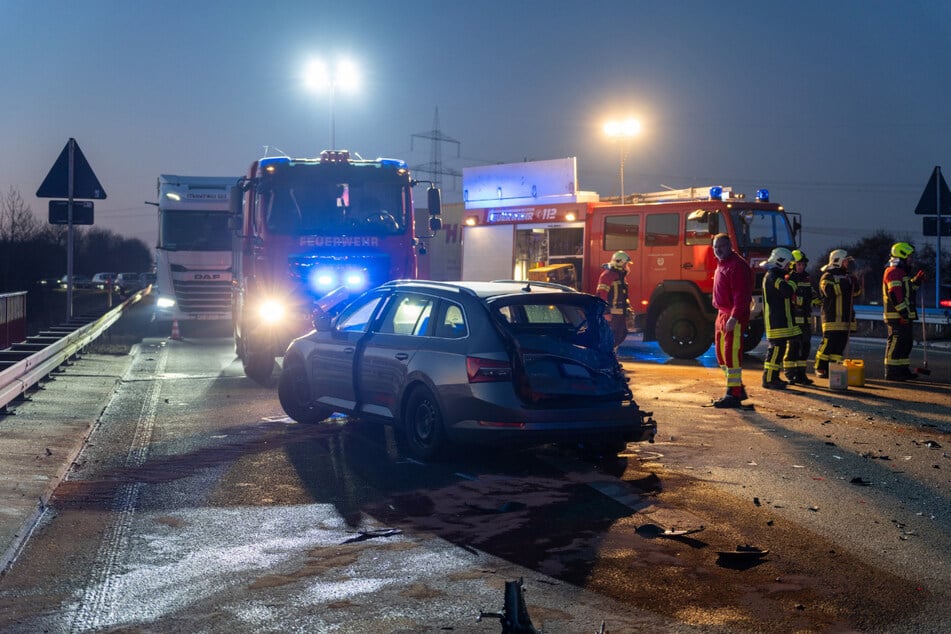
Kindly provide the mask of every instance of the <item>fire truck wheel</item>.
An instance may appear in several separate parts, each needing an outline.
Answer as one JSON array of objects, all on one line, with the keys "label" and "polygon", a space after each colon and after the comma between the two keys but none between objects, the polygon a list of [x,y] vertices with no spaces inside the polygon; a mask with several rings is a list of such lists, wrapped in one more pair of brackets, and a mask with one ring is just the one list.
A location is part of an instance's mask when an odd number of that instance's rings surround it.
[{"label": "fire truck wheel", "polygon": [[245,374],[254,381],[262,385],[267,386],[271,385],[270,381],[273,371],[275,360],[273,355],[265,352],[255,350],[249,343],[246,338],[242,338],[242,354],[239,355],[242,361]]},{"label": "fire truck wheel", "polygon": [[403,429],[408,450],[412,457],[423,460],[433,459],[443,455],[447,447],[447,442],[443,425],[443,417],[437,401],[433,394],[425,387],[419,386],[414,388],[407,401],[403,417]]},{"label": "fire truck wheel", "polygon": [[683,302],[679,302],[670,305],[663,310],[657,318],[655,329],[656,338],[661,349],[671,357],[681,359],[695,358],[703,354],[712,344],[714,339],[712,323],[706,319],[697,307]]},{"label": "fire truck wheel", "polygon": [[743,352],[747,353],[755,349],[762,339],[765,332],[765,323],[761,320],[751,321],[747,329],[743,334]]},{"label": "fire truck wheel", "polygon": [[287,359],[279,379],[278,388],[278,396],[281,406],[290,418],[300,423],[308,424],[320,422],[330,416],[332,412],[328,408],[313,405],[311,401],[309,382],[303,363],[298,359]]}]

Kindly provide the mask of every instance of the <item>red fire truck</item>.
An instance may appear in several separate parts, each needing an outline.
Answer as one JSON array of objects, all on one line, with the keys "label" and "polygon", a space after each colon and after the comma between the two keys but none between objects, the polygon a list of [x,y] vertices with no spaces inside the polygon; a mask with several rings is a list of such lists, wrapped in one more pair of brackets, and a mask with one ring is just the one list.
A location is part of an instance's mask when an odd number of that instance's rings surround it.
[{"label": "red fire truck", "polygon": [[645,341],[656,341],[665,353],[676,358],[694,358],[704,353],[713,342],[712,283],[716,262],[712,249],[712,236],[721,231],[730,235],[735,248],[755,267],[754,314],[743,345],[749,351],[761,340],[764,331],[760,285],[762,271],[758,266],[775,247],[795,248],[800,224],[798,214],[787,213],[781,205],[769,201],[768,191],[760,190],[752,200],[728,187],[693,188],[627,196],[624,204],[587,200],[589,192],[577,192],[570,188],[572,201],[545,203],[545,196],[516,198],[514,205],[472,205],[463,212],[463,278],[472,280],[505,278],[534,279],[564,283],[594,294],[602,268],[616,250],[626,251],[632,259],[627,278],[636,331],[642,332]]},{"label": "red fire truck", "polygon": [[428,189],[429,235],[415,236],[412,188],[420,182],[412,178],[405,162],[395,159],[355,160],[347,150],[323,151],[318,159],[265,158],[255,161],[232,192],[231,205],[234,235],[232,255],[233,277],[232,310],[236,350],[249,377],[261,383],[269,382],[276,357],[282,356],[290,340],[311,330],[314,303],[328,292],[343,287],[357,293],[390,280],[417,277],[417,252],[425,253],[424,244],[440,227],[441,196],[432,183]]},{"label": "red fire truck", "polygon": [[798,214],[787,214],[781,205],[769,201],[769,192],[761,188],[752,200],[725,187],[698,188],[635,195],[633,204],[592,204],[586,224],[583,288],[591,293],[596,287],[602,266],[617,249],[628,253],[632,260],[627,277],[636,329],[643,332],[645,341],[656,341],[667,354],[675,358],[694,358],[704,353],[713,342],[713,324],[716,314],[711,301],[713,279],[716,263],[712,247],[712,237],[718,233],[728,233],[736,250],[753,266],[755,278],[753,318],[744,337],[744,350],[750,350],[761,340],[763,332],[761,283],[763,272],[758,266],[777,247],[796,248],[800,223]]}]

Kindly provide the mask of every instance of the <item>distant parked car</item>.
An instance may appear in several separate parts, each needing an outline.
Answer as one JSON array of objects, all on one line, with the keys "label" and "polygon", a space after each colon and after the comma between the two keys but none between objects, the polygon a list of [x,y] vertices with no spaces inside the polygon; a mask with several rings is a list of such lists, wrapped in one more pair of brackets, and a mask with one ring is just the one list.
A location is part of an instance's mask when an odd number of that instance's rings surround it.
[{"label": "distant parked car", "polygon": [[114,272],[100,272],[93,275],[92,282],[93,287],[99,290],[107,290],[110,284],[115,285],[117,274]]},{"label": "distant parked car", "polygon": [[155,273],[141,273],[139,276],[139,284],[140,288],[145,288],[156,283],[157,277]]},{"label": "distant parked car", "polygon": [[369,291],[350,303],[332,320],[326,311],[315,318],[316,330],[291,342],[285,356],[277,394],[285,413],[298,422],[318,422],[336,411],[396,426],[404,435],[409,453],[421,459],[436,457],[454,443],[488,443],[503,447],[558,442],[580,442],[599,449],[620,450],[630,441],[653,441],[657,424],[634,402],[623,371],[614,354],[610,330],[603,316],[603,301],[561,285],[537,282],[451,282],[395,281]]},{"label": "distant parked car", "polygon": [[[87,275],[79,274],[74,274],[72,277],[72,285],[74,289],[87,289],[92,287],[92,280]],[[69,275],[63,275],[58,279],[59,286],[64,289],[67,288],[69,281]]]},{"label": "distant parked car", "polygon": [[139,280],[139,274],[135,272],[121,272],[116,277],[116,287],[119,293],[123,295],[128,295],[137,291],[141,288]]}]

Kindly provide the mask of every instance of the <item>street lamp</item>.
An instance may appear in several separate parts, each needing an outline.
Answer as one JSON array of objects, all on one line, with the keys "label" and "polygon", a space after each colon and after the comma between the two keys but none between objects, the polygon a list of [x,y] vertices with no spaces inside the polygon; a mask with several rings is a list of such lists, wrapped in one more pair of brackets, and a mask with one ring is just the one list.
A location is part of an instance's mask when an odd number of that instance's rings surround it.
[{"label": "street lamp", "polygon": [[330,120],[331,150],[336,150],[335,133],[335,97],[338,90],[349,92],[354,90],[358,83],[358,74],[356,65],[350,60],[340,59],[332,69],[323,59],[315,59],[308,64],[305,70],[304,78],[306,86],[314,92],[328,91],[330,100]]},{"label": "street lamp", "polygon": [[624,186],[624,169],[627,146],[626,141],[638,135],[641,129],[641,125],[639,120],[632,118],[621,121],[610,121],[604,124],[604,132],[609,137],[618,139],[620,150],[620,200],[622,205],[625,201]]}]

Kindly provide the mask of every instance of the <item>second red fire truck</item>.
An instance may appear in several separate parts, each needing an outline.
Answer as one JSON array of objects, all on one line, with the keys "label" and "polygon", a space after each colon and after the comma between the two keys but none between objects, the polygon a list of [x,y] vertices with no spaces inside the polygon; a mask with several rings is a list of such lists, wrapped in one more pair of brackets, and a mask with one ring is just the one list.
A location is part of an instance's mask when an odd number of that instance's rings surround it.
[{"label": "second red fire truck", "polygon": [[[557,178],[552,179],[554,195],[545,190],[546,170],[535,172],[523,163],[489,167],[473,181],[477,185],[465,190],[474,199],[480,191],[497,192],[497,201],[468,200],[463,215],[463,279],[536,279],[561,282],[594,294],[600,273],[615,251],[623,250],[632,258],[627,277],[636,330],[642,332],[645,341],[657,341],[663,351],[674,358],[696,358],[708,350],[713,342],[715,313],[711,300],[713,275],[716,265],[711,242],[714,235],[721,232],[729,234],[736,250],[752,264],[755,276],[753,317],[743,345],[749,351],[761,340],[763,332],[760,264],[775,247],[796,248],[800,223],[798,214],[787,213],[782,205],[770,201],[768,191],[760,189],[752,198],[726,187],[691,188],[625,196],[625,203],[599,201],[592,192],[579,192],[571,178],[572,167],[557,162]],[[525,192],[503,184],[515,181]],[[509,166],[517,177],[505,175]],[[515,194],[506,201],[505,190]]]}]

